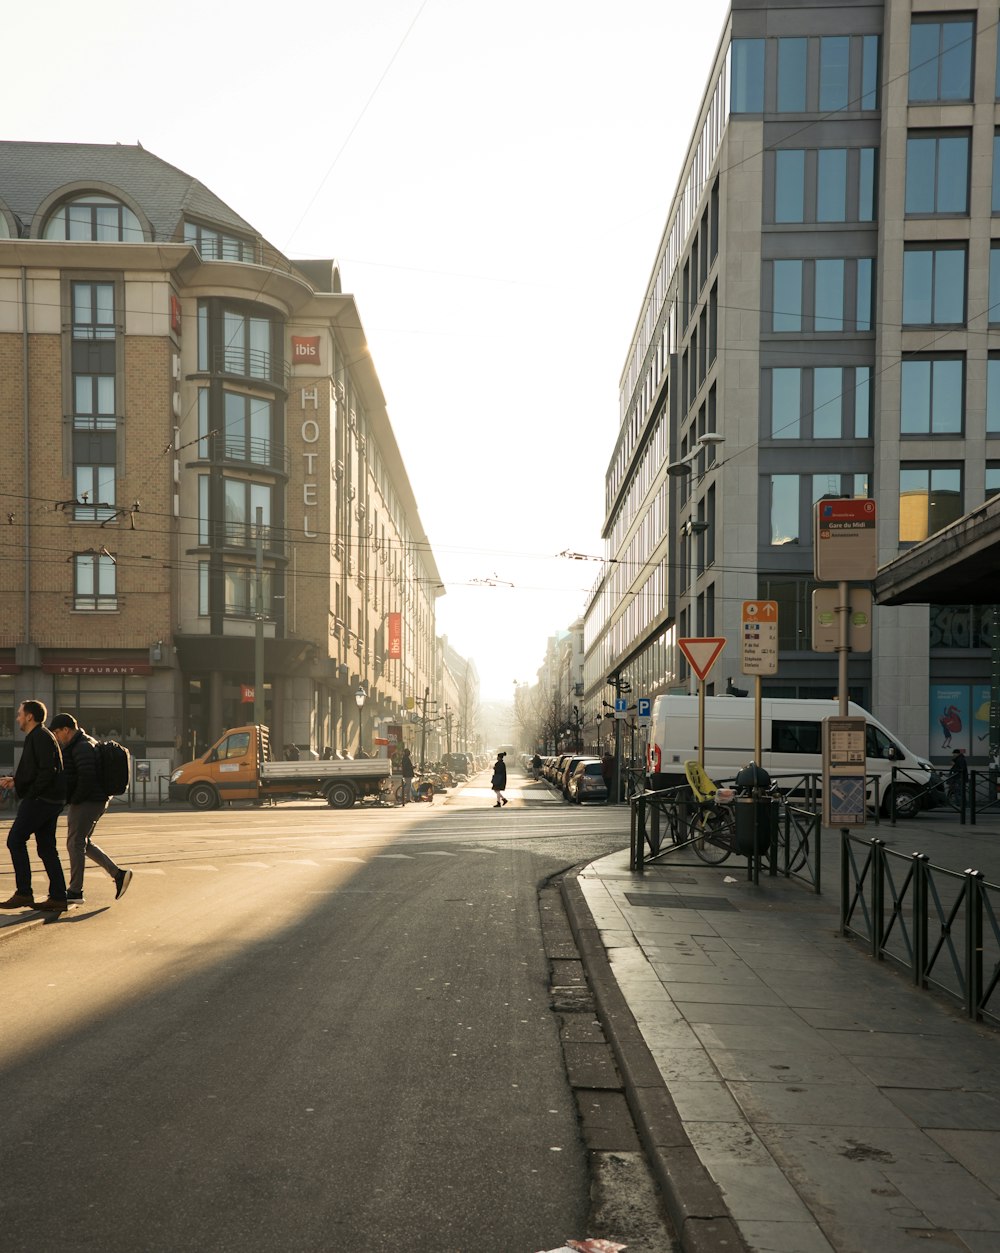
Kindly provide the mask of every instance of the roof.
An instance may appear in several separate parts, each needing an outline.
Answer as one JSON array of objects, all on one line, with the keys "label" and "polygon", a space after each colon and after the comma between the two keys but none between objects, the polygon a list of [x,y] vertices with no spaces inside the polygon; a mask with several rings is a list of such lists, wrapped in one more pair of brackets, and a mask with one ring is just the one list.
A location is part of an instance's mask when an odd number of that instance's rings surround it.
[{"label": "roof", "polygon": [[882,605],[920,604],[991,604],[997,601],[997,581],[1000,576],[1000,496],[994,496],[983,505],[905,552],[878,571],[874,586],[875,601]]},{"label": "roof", "polygon": [[153,228],[157,242],[176,239],[181,221],[188,216],[255,237],[260,233],[199,181],[137,145],[52,143],[0,141],[0,200],[36,238],[42,225],[35,220],[40,207],[61,188],[90,184],[97,188],[116,188],[139,207]]}]

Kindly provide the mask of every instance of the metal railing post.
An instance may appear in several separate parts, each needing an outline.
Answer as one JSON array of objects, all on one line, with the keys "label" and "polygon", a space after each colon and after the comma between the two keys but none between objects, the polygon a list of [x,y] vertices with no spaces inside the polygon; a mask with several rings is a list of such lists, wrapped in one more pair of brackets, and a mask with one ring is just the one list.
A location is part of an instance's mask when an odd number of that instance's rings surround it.
[{"label": "metal railing post", "polygon": [[970,775],[971,783],[970,808],[970,825],[976,825],[977,815],[977,771],[973,770]]},{"label": "metal railing post", "polygon": [[966,821],[967,789],[967,774],[963,774],[960,779],[959,793],[960,813],[960,825],[965,825]]},{"label": "metal railing post", "polygon": [[894,827],[896,824],[896,789],[897,767],[892,765],[891,770],[890,818],[890,825]]},{"label": "metal railing post", "polygon": [[650,821],[651,825],[650,840],[650,846],[654,855],[658,855],[661,848],[661,831],[660,826],[661,810],[659,805],[655,803],[651,806]]},{"label": "metal railing post", "polygon": [[840,878],[841,882],[840,899],[840,921],[839,932],[842,936],[846,934],[847,912],[847,905],[850,894],[849,874],[850,864],[849,845],[850,837],[849,832],[845,829],[841,829],[840,854]]},{"label": "metal railing post", "polygon": [[965,871],[966,887],[966,961],[965,1002],[967,1017],[978,1019],[983,989],[983,919],[982,896],[983,873],[970,869]]},{"label": "metal railing post", "polygon": [[882,945],[884,918],[884,877],[885,873],[884,842],[876,838],[870,841],[872,848],[872,931],[871,942],[873,959],[882,961]]},{"label": "metal railing post", "polygon": [[814,828],[812,833],[815,844],[816,858],[814,878],[815,890],[815,894],[821,894],[822,863],[821,846],[821,837],[822,825],[818,814],[814,816]]},{"label": "metal railing post", "polygon": [[913,936],[913,982],[922,989],[926,983],[925,976],[928,951],[928,894],[929,860],[928,855],[916,852],[913,856],[913,903],[911,917]]}]

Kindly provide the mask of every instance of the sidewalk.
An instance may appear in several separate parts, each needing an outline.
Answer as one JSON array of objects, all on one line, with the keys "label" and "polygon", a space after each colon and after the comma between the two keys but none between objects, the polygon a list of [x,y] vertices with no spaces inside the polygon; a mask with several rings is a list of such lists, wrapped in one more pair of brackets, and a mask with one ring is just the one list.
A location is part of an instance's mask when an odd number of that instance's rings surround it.
[{"label": "sidewalk", "polygon": [[[744,881],[745,861],[715,869],[659,865],[640,876],[628,872],[628,849],[588,865],[566,888],[567,903],[606,1031],[615,1048],[629,1100],[686,1249],[734,1248],[705,1238],[704,1220],[717,1222],[728,1212],[747,1247],[769,1253],[891,1253],[927,1248],[993,1253],[1000,1248],[1000,1031],[972,1023],[942,1000],[907,983],[905,975],[871,959],[858,944],[837,937],[839,883],[830,863],[837,836],[825,833],[825,894],[820,898],[783,879],[762,879],[758,888]],[[869,828],[864,835],[934,850],[932,859],[960,869],[975,862],[960,857],[989,838],[1000,844],[995,816],[989,829],[937,824],[926,817],[905,827]]]}]

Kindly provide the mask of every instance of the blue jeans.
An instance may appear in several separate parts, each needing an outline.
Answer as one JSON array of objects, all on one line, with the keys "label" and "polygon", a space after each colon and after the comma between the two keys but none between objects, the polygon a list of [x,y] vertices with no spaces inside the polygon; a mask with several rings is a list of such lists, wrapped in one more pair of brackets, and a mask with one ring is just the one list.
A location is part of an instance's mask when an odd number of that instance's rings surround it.
[{"label": "blue jeans", "polygon": [[48,875],[50,898],[66,899],[66,883],[56,844],[56,828],[62,805],[41,800],[25,798],[21,800],[7,840],[15,875],[16,892],[28,895],[32,893],[32,871],[27,846],[30,836],[34,834],[38,854]]}]

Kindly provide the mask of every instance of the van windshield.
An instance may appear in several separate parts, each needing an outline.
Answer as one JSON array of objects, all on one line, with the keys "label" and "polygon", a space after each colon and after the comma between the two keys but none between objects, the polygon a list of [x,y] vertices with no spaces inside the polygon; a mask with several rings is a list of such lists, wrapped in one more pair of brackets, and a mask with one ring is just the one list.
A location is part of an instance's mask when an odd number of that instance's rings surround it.
[{"label": "van windshield", "polygon": [[782,720],[775,718],[772,722],[772,751],[776,753],[789,754],[808,754],[819,755],[821,751],[821,725],[818,721],[796,720]]},{"label": "van windshield", "polygon": [[896,744],[880,729],[869,723],[866,726],[866,757],[871,758],[877,758],[885,760],[902,760],[903,754]]}]

